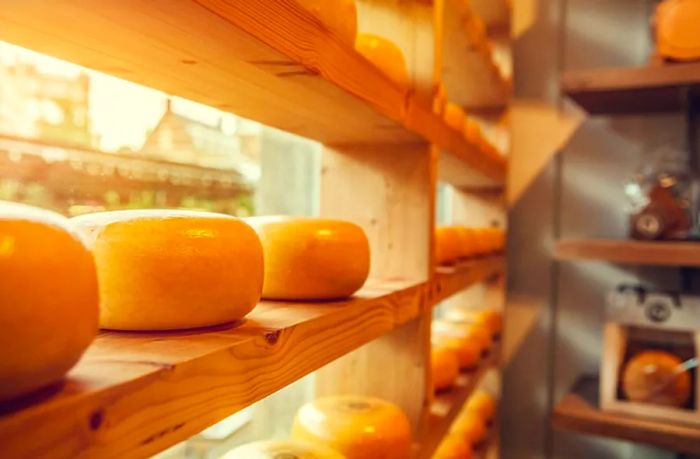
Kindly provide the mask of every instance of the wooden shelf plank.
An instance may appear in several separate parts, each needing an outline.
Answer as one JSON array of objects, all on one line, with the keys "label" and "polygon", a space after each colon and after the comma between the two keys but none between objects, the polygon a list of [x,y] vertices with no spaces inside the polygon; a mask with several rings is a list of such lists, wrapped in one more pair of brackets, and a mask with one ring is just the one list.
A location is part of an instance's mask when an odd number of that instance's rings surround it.
[{"label": "wooden shelf plank", "polygon": [[333,360],[414,319],[431,306],[429,293],[436,290],[436,282],[448,283],[451,288],[465,287],[491,272],[493,259],[483,259],[424,283],[372,280],[352,299],[328,303],[262,302],[238,327],[171,333],[101,333],[72,372],[63,386],[12,405],[0,405],[0,456],[62,459],[77,457],[146,457],[185,439],[218,421],[282,388]]},{"label": "wooden shelf plank", "polygon": [[417,435],[417,443],[419,447],[418,459],[430,459],[442,440],[448,433],[450,428],[466,402],[481,380],[485,373],[499,365],[500,357],[500,342],[495,342],[488,356],[484,357],[477,370],[461,373],[454,388],[436,395],[430,407],[430,413],[423,428]]},{"label": "wooden shelf plank", "polygon": [[429,298],[431,302],[436,304],[463,290],[467,287],[481,281],[487,280],[498,274],[503,272],[505,265],[505,258],[502,256],[492,256],[494,257],[480,258],[463,261],[453,266],[440,266],[436,268],[436,272],[434,277]]},{"label": "wooden shelf plank", "polygon": [[627,264],[669,266],[700,266],[700,243],[694,242],[681,242],[621,240],[563,240],[556,243],[554,254],[558,260],[596,260]]},{"label": "wooden shelf plank", "polygon": [[554,408],[552,421],[555,428],[563,430],[603,436],[640,443],[644,443],[671,450],[694,454],[700,454],[700,429],[688,425],[674,424],[608,413],[600,411],[598,407],[598,381],[596,377],[587,376],[579,379],[575,385],[571,393],[567,394]]},{"label": "wooden shelf plank", "polygon": [[569,72],[564,75],[561,83],[562,91],[570,97],[591,114],[616,114],[679,111],[684,107],[684,91],[689,87],[700,88],[700,63],[689,63],[687,64],[672,64],[632,68],[617,68]]},{"label": "wooden shelf plank", "polygon": [[353,49],[335,36],[313,16],[292,0],[269,0],[254,2],[234,2],[230,0],[184,0],[175,5],[165,0],[104,0],[97,9],[81,0],[68,0],[59,4],[31,0],[4,6],[0,14],[0,39],[116,76],[199,102],[331,145],[347,144],[432,142],[459,158],[485,178],[502,183],[505,177],[506,161],[482,155],[476,147],[459,138],[429,108],[418,104],[412,94],[397,86]]}]

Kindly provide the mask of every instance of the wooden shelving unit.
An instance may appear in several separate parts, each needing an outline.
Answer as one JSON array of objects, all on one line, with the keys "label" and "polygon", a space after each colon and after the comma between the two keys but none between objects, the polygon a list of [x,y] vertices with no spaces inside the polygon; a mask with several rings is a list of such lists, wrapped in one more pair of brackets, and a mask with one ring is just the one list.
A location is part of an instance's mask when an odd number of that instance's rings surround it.
[{"label": "wooden shelving unit", "polygon": [[688,64],[672,64],[633,68],[615,68],[570,72],[565,74],[561,83],[562,90],[587,111],[592,114],[623,114],[676,111],[683,109],[686,100],[685,91],[689,88],[700,88],[700,63],[690,63]]},{"label": "wooden shelving unit", "polygon": [[[431,299],[431,293],[441,289],[440,284],[453,293],[498,273],[504,266],[501,258],[488,258],[464,264],[432,281],[420,283],[372,280],[351,300],[327,303],[298,303],[262,302],[240,326],[180,333],[102,333],[69,375],[67,384],[53,392],[4,408],[0,416],[0,434],[3,455],[10,457],[75,457],[79,454],[98,457],[147,456],[185,439],[206,427],[284,387],[333,360],[415,319],[438,300],[450,295],[444,291]],[[457,393],[465,399],[481,373],[481,369]],[[33,441],[27,441],[26,432],[32,432]]]},{"label": "wooden shelving unit", "polygon": [[[461,373],[452,389],[438,394],[434,398],[430,408],[430,413],[423,430],[417,435],[417,441],[420,447],[417,459],[430,459],[467,401],[478,385],[485,373],[494,368],[498,367],[500,360],[500,343],[496,342],[493,346],[488,356],[484,357],[476,370]],[[492,429],[490,437],[496,429]]]},{"label": "wooden shelving unit", "polygon": [[665,449],[693,454],[700,454],[700,429],[690,426],[665,422],[659,422],[642,418],[633,418],[629,416],[612,414],[600,411],[598,407],[598,381],[596,377],[582,377],[576,383],[571,393],[567,394],[554,408],[552,421],[555,427],[562,430],[591,434],[653,445]]},{"label": "wooden shelving unit", "polygon": [[396,85],[352,48],[331,33],[315,18],[292,0],[247,3],[206,0],[187,0],[174,6],[157,2],[107,0],[96,9],[78,0],[71,0],[60,5],[44,4],[37,8],[30,2],[4,6],[0,20],[0,39],[55,56],[87,67],[184,97],[331,145],[431,142],[475,171],[486,187],[503,183],[506,171],[506,160],[485,156],[433,113],[430,104],[419,103],[409,91]]},{"label": "wooden shelving unit", "polygon": [[565,240],[557,242],[554,252],[555,257],[560,260],[598,260],[625,264],[671,266],[700,266],[700,244],[693,242],[668,242],[624,240],[586,239],[587,240]]}]

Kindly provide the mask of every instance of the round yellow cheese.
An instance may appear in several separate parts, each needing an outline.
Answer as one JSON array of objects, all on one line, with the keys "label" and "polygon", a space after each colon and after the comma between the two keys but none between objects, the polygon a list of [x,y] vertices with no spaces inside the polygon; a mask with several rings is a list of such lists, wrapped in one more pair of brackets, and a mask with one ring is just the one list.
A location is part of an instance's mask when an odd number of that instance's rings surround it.
[{"label": "round yellow cheese", "polygon": [[313,14],[335,34],[345,42],[353,46],[357,33],[357,14],[355,0],[298,0],[299,3]]},{"label": "round yellow cheese", "polygon": [[455,381],[459,374],[459,359],[456,350],[448,346],[434,345],[431,350],[431,370],[434,392],[442,391],[450,388],[454,385]]},{"label": "round yellow cheese", "polygon": [[478,250],[475,233],[474,233],[473,229],[462,227],[456,227],[460,242],[459,247],[458,254],[459,258],[467,258],[474,257],[477,253]]},{"label": "round yellow cheese", "polygon": [[364,33],[359,33],[356,38],[355,45],[355,49],[379,69],[390,79],[401,87],[405,89],[410,86],[410,81],[404,57],[402,51],[392,42],[384,38],[375,35]]},{"label": "round yellow cheese", "polygon": [[262,298],[284,300],[319,300],[344,298],[350,296],[364,285],[370,269],[370,253],[369,242],[362,228],[350,222],[338,220],[283,217],[253,217],[245,220],[257,231],[262,243],[265,261],[265,269]]},{"label": "round yellow cheese", "polygon": [[440,444],[431,459],[470,459],[472,456],[472,451],[469,442],[459,435],[449,434],[451,435],[446,436]]},{"label": "round yellow cheese", "polygon": [[432,344],[449,348],[456,352],[458,359],[460,368],[467,369],[472,369],[476,367],[480,361],[482,346],[481,342],[472,338],[466,337],[452,336],[445,334],[434,334],[432,338]]},{"label": "round yellow cheese", "polygon": [[60,380],[77,361],[96,335],[98,327],[98,295],[97,276],[94,261],[81,236],[67,219],[55,213],[17,204],[0,202],[0,327],[0,401],[24,395]]},{"label": "round yellow cheese", "polygon": [[453,262],[459,258],[461,249],[462,240],[459,232],[457,228],[448,226],[440,226],[435,229],[435,256],[437,264],[448,264]]},{"label": "round yellow cheese", "polygon": [[404,412],[395,405],[377,398],[349,395],[320,398],[302,407],[297,414],[293,423],[292,434],[293,439],[316,444],[323,444],[339,452],[349,459],[404,459],[409,456],[412,438],[410,422]]},{"label": "round yellow cheese", "polygon": [[673,60],[682,61],[700,60],[700,33],[698,27],[700,23],[700,3],[696,0],[664,0],[658,4],[656,15],[656,25],[655,29],[656,35],[657,49],[660,55]]},{"label": "round yellow cheese", "polygon": [[225,215],[202,212],[164,210],[145,210],[141,211],[120,211],[91,214],[73,218],[74,222],[87,231],[96,262],[100,287],[100,324],[102,328],[122,330],[162,330],[196,328],[232,322],[241,319],[252,310],[259,300],[262,288],[263,270],[262,246],[255,232],[241,220]]},{"label": "round yellow cheese", "polygon": [[467,410],[460,414],[457,420],[451,425],[450,432],[462,438],[471,446],[475,446],[483,442],[487,436],[488,430],[486,422],[480,413],[468,410]]},{"label": "round yellow cheese", "polygon": [[627,398],[632,401],[674,407],[682,407],[687,403],[691,395],[692,387],[692,381],[690,372],[683,368],[681,359],[675,355],[665,351],[657,350],[648,350],[637,353],[626,363],[622,377],[622,388]]},{"label": "round yellow cheese", "polygon": [[467,323],[460,323],[443,320],[437,320],[432,322],[432,332],[437,335],[441,335],[452,336],[471,341],[480,348],[480,355],[486,353],[490,349],[491,343],[491,334],[483,326]]},{"label": "round yellow cheese", "polygon": [[477,413],[483,419],[487,422],[489,422],[493,420],[495,416],[497,408],[497,402],[493,395],[483,390],[477,391],[471,396],[466,405],[466,410]]},{"label": "round yellow cheese", "polygon": [[494,309],[477,309],[455,308],[449,308],[444,315],[445,319],[451,322],[462,323],[471,323],[482,327],[490,332],[493,337],[498,336],[502,329],[502,313]]},{"label": "round yellow cheese", "polygon": [[221,459],[345,459],[345,456],[324,445],[291,440],[269,440],[255,442],[243,445],[232,450],[221,457]]}]

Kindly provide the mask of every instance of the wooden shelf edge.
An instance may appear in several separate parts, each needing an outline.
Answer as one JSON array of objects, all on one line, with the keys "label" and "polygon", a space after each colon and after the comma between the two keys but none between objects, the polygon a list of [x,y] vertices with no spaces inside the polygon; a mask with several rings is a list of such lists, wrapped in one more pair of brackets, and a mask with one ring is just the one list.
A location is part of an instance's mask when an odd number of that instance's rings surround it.
[{"label": "wooden shelf edge", "polygon": [[455,386],[451,390],[438,394],[434,398],[430,408],[430,413],[421,430],[416,436],[416,442],[419,446],[417,459],[430,459],[442,440],[448,433],[451,426],[466,402],[477,387],[484,375],[490,370],[499,366],[500,360],[500,351],[501,343],[497,341],[492,347],[488,356],[484,358],[476,370],[461,373]]},{"label": "wooden shelf edge", "polygon": [[265,397],[366,343],[420,316],[436,300],[430,293],[437,291],[437,284],[461,285],[476,282],[493,271],[494,260],[486,258],[455,268],[436,279],[415,283],[399,280],[370,280],[356,296],[348,300],[326,303],[263,302],[238,326],[195,331],[164,333],[101,333],[61,386],[28,400],[0,407],[0,442],[7,457],[70,458],[82,455],[98,457],[147,456],[163,450]]},{"label": "wooden shelf edge", "polygon": [[560,84],[561,90],[591,114],[616,114],[675,111],[683,109],[683,88],[700,86],[700,63],[679,63],[677,64],[656,65],[643,67],[611,68],[566,72],[562,78]]},{"label": "wooden shelf edge", "polygon": [[503,272],[505,268],[505,257],[501,255],[494,256],[463,261],[453,266],[438,266],[434,275],[430,298],[432,303],[436,304],[465,289],[474,284],[491,278]]},{"label": "wooden shelf edge", "polygon": [[560,430],[601,436],[634,442],[643,443],[671,450],[693,454],[700,454],[700,428],[685,425],[662,422],[603,412],[598,409],[598,378],[594,376],[582,376],[575,384],[571,392],[563,397],[555,406],[552,415],[552,423],[554,427]]},{"label": "wooden shelf edge", "polygon": [[562,240],[557,242],[554,249],[554,257],[558,260],[592,260],[612,262],[626,264],[665,266],[700,266],[700,242],[674,242],[598,239],[582,239],[580,240]]}]

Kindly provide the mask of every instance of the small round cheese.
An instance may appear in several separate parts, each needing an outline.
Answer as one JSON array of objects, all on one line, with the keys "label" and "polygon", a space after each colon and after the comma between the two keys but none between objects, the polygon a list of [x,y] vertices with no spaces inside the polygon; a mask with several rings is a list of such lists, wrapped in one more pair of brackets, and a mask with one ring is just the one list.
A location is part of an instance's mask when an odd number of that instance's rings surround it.
[{"label": "small round cheese", "polygon": [[479,363],[481,356],[482,345],[480,341],[468,338],[456,336],[451,336],[448,334],[434,334],[432,338],[432,344],[449,348],[456,352],[458,359],[460,368],[467,369],[474,369]]},{"label": "small round cheese", "polygon": [[259,300],[262,288],[263,270],[262,246],[255,232],[241,220],[225,215],[202,212],[163,210],[146,210],[142,211],[117,211],[83,215],[72,220],[87,231],[96,262],[100,287],[100,326],[107,329],[128,330],[164,330],[196,328],[238,321],[252,310]]},{"label": "small round cheese", "polygon": [[60,380],[77,361],[96,335],[98,327],[98,287],[94,261],[81,236],[66,218],[52,212],[12,203],[0,202],[0,328],[0,401],[22,396]]},{"label": "small round cheese", "polygon": [[450,432],[461,437],[472,447],[480,444],[486,439],[488,431],[487,425],[485,420],[480,413],[468,410],[466,410],[460,414],[457,420],[451,425]]},{"label": "small round cheese", "polygon": [[301,5],[312,13],[334,33],[346,43],[352,46],[354,44],[357,33],[357,14],[355,0],[298,0]]},{"label": "small round cheese", "polygon": [[471,459],[472,455],[472,451],[469,442],[465,440],[461,435],[449,434],[443,440],[440,444],[431,459]]},{"label": "small round cheese", "polygon": [[268,440],[255,442],[243,445],[234,449],[223,455],[220,459],[345,459],[345,456],[326,446],[321,444],[313,444],[305,442],[289,440],[280,441],[278,440]]},{"label": "small round cheese", "polygon": [[495,416],[497,408],[497,402],[493,395],[483,390],[479,390],[472,395],[465,406],[466,410],[476,413],[480,416],[487,422],[491,422]]},{"label": "small round cheese", "polygon": [[481,355],[487,353],[490,348],[492,340],[490,332],[483,327],[475,324],[465,323],[459,323],[442,320],[435,320],[432,325],[432,332],[437,335],[441,335],[452,336],[471,341],[479,347]]},{"label": "small round cheese", "polygon": [[378,398],[350,395],[321,398],[302,407],[297,414],[293,423],[292,434],[293,439],[316,444],[323,444],[339,452],[349,459],[405,459],[409,456],[412,440],[410,423],[404,412],[395,405]]},{"label": "small round cheese", "polygon": [[477,309],[455,308],[450,308],[445,314],[445,319],[451,322],[462,323],[471,323],[482,327],[490,332],[493,337],[498,336],[502,329],[502,313],[494,309]]},{"label": "small round cheese", "polygon": [[679,357],[666,351],[654,350],[646,350],[638,353],[631,358],[625,366],[622,377],[622,389],[629,400],[633,401],[673,407],[683,407],[690,399],[692,382],[690,372],[682,367],[683,363]]},{"label": "small round cheese", "polygon": [[384,38],[375,35],[364,33],[359,33],[356,38],[355,45],[355,49],[380,70],[391,80],[401,87],[405,89],[410,86],[410,81],[404,57],[402,51],[392,42]]},{"label": "small round cheese", "polygon": [[320,300],[344,298],[350,296],[363,286],[368,276],[370,265],[370,253],[369,242],[362,228],[350,222],[338,220],[283,217],[253,217],[245,220],[257,231],[262,243],[265,261],[265,270],[262,296],[266,299],[285,300]]},{"label": "small round cheese", "polygon": [[431,349],[431,370],[434,392],[442,391],[450,388],[454,385],[455,381],[459,374],[459,360],[457,352],[452,348],[446,346],[434,345]]}]

